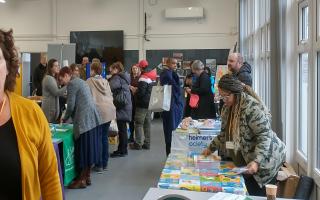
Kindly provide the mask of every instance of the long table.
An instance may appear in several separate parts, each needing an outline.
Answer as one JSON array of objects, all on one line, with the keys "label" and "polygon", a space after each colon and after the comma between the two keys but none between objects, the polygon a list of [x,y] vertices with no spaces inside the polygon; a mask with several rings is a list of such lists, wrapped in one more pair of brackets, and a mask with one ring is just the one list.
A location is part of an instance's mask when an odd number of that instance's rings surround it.
[{"label": "long table", "polygon": [[[148,192],[146,194],[143,199],[144,200],[162,200],[168,198],[169,195],[179,195],[192,200],[196,199],[197,200],[209,200],[210,198],[215,199],[214,197],[216,194],[205,192],[184,191],[180,190],[165,189],[157,188],[149,188]],[[250,199],[255,200],[266,200],[267,198],[265,197],[249,196]],[[288,199],[278,198],[277,196],[277,200],[294,200],[292,199]]]},{"label": "long table", "polygon": [[56,124],[51,124],[50,127],[51,127],[52,137],[53,139],[57,139],[62,141],[63,151],[63,157],[61,165],[63,174],[64,184],[66,186],[68,186],[76,176],[77,175],[75,167],[74,152],[74,146],[73,129],[73,125],[71,124],[64,124],[60,125]]},{"label": "long table", "polygon": [[216,161],[212,158],[202,156],[202,155],[191,153],[177,154],[179,153],[171,153],[168,158],[159,180],[158,187],[164,189],[170,189],[185,190],[203,192],[224,192],[242,195],[246,195],[247,191],[244,180],[242,176],[231,171],[235,167],[232,162]]}]

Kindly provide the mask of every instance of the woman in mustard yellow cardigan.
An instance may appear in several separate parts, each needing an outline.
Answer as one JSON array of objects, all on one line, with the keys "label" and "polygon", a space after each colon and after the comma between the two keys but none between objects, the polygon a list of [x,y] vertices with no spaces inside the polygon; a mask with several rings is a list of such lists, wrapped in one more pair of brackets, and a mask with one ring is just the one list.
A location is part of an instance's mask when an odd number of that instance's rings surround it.
[{"label": "woman in mustard yellow cardigan", "polygon": [[13,93],[16,78],[18,74],[18,55],[14,45],[12,31],[4,31],[0,29],[0,134],[0,173],[1,177],[0,186],[0,199],[8,199],[39,200],[41,196],[43,200],[62,200],[62,195],[57,166],[57,162],[51,139],[48,123],[40,107],[33,102],[17,95]]}]

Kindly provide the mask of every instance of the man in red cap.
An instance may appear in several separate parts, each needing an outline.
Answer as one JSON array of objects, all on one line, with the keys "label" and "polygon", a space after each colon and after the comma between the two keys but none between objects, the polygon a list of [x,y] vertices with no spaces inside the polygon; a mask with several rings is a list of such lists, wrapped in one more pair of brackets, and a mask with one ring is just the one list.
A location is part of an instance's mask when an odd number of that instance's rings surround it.
[{"label": "man in red cap", "polygon": [[[138,65],[142,72],[138,82],[138,88],[136,93],[138,101],[136,102],[135,125],[135,142],[130,145],[131,149],[140,150],[141,148],[146,149],[150,149],[150,135],[151,117],[151,113],[148,109],[152,88],[156,83],[157,74],[155,69],[150,68],[148,62],[145,60],[141,60]],[[144,134],[144,141],[142,141],[142,134]]]}]

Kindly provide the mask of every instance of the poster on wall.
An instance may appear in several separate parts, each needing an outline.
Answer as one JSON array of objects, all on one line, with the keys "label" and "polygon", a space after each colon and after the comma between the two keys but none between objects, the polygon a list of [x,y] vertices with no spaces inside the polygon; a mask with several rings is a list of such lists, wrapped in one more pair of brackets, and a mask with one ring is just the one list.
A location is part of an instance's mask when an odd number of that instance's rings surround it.
[{"label": "poster on wall", "polygon": [[220,95],[219,94],[218,87],[218,83],[222,76],[228,73],[229,72],[228,70],[228,66],[226,65],[218,65],[217,68],[216,73],[216,77],[215,86],[216,96]]},{"label": "poster on wall", "polygon": [[166,65],[168,58],[169,57],[163,57],[162,60],[162,65]]},{"label": "poster on wall", "polygon": [[183,59],[183,53],[173,53],[173,59],[174,57],[177,61],[177,68],[181,68]]},{"label": "poster on wall", "polygon": [[216,59],[206,59],[206,64],[205,62],[206,68],[207,66],[210,70],[212,75],[215,75],[216,73]]},{"label": "poster on wall", "polygon": [[191,69],[191,62],[193,61],[186,61],[185,59],[182,63],[182,69],[187,70]]}]

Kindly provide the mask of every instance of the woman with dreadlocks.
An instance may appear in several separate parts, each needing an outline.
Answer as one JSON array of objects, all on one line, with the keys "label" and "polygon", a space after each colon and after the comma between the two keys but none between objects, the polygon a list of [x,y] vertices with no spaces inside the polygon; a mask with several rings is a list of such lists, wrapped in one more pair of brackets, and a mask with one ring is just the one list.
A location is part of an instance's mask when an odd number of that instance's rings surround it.
[{"label": "woman with dreadlocks", "polygon": [[219,153],[224,160],[232,160],[238,166],[242,166],[246,165],[247,170],[244,176],[247,188],[250,195],[261,196],[265,196],[265,184],[276,184],[276,177],[280,167],[285,160],[285,145],[271,129],[271,116],[264,104],[251,88],[242,84],[239,80],[235,79],[232,75],[227,74],[222,77],[218,84],[219,93],[224,102],[224,106],[221,113],[222,125],[220,134],[213,140],[207,149],[203,151],[203,155],[209,155],[219,149]]}]

